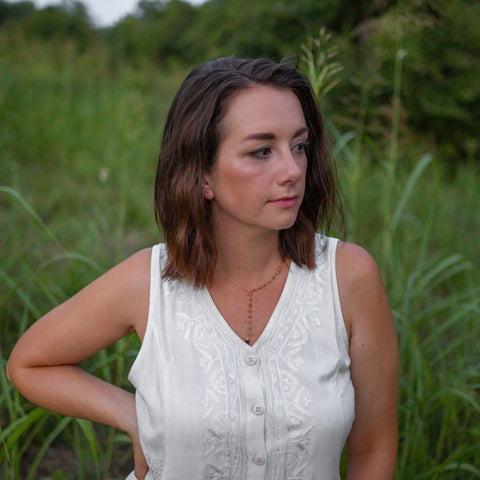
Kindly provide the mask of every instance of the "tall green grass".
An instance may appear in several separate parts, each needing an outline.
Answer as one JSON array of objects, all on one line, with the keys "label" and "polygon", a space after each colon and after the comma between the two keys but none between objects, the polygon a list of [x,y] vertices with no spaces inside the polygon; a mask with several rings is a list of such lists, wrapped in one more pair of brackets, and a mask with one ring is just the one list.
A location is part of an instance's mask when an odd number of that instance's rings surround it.
[{"label": "tall green grass", "polygon": [[[102,49],[78,52],[73,45],[25,44],[22,38],[0,38],[0,478],[7,480],[22,478],[77,479],[122,478],[132,465],[128,438],[118,431],[46,412],[23,399],[8,382],[3,369],[15,340],[37,318],[131,252],[158,241],[151,204],[156,154],[165,112],[185,72],[164,72],[149,64],[133,68],[113,60]],[[356,128],[342,133],[329,126],[347,207],[348,238],[367,247],[379,262],[394,312],[399,337],[401,360],[399,407],[400,444],[397,479],[479,479],[480,437],[480,361],[479,282],[474,263],[480,258],[479,173],[475,165],[460,166],[453,177],[443,170],[441,160],[427,153],[417,157],[406,152],[398,125],[402,62],[409,60],[400,50],[392,83],[392,130],[385,148],[366,135],[365,115],[359,114]],[[129,389],[125,376],[138,348],[138,341],[130,336],[84,363],[96,375]],[[313,49],[304,59],[319,93],[330,91],[340,70],[332,51],[320,58]],[[76,460],[75,471],[54,463],[55,452],[72,451]],[[48,465],[50,474],[41,473]]]},{"label": "tall green grass", "polygon": [[[166,74],[151,66],[138,66],[134,69],[117,61],[113,64],[104,50],[79,53],[72,43],[67,45],[24,43],[23,39],[0,38],[0,252],[0,479],[39,478],[47,467],[59,478],[89,479],[126,476],[132,464],[128,438],[119,432],[82,421],[64,418],[33,406],[19,395],[7,381],[4,367],[13,344],[32,322],[51,308],[70,296],[115,263],[134,251],[158,241],[151,203],[157,150],[164,116],[184,72]],[[124,339],[85,363],[89,371],[128,389],[126,374],[139,345],[134,337]],[[74,452],[77,460],[75,473],[63,472],[55,457],[63,449]]]},{"label": "tall green grass", "polygon": [[[456,180],[449,179],[441,166],[441,161],[426,153],[418,159],[407,158],[402,154],[399,127],[402,61],[408,61],[405,50],[399,49],[396,58],[392,92],[392,117],[390,138],[384,152],[369,148],[373,141],[365,136],[364,114],[360,114],[357,130],[341,133],[331,127],[335,147],[334,151],[349,210],[347,217],[350,237],[368,247],[377,259],[382,270],[396,321],[400,350],[399,434],[398,479],[480,479],[480,355],[478,346],[480,339],[480,283],[475,265],[479,258],[478,236],[480,194],[478,188],[479,173],[475,165],[459,167]],[[310,75],[315,75],[314,84],[320,83],[334,57],[317,56],[328,64],[307,69]],[[307,55],[308,64],[313,63],[315,59]]]}]

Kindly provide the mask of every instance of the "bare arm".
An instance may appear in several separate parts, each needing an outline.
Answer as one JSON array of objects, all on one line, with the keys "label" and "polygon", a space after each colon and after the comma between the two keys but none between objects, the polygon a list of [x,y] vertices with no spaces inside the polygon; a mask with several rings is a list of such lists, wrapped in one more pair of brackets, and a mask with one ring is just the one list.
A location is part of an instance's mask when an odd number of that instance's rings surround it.
[{"label": "bare arm", "polygon": [[128,433],[132,438],[139,478],[143,478],[141,470],[146,468],[139,444],[134,395],[85,372],[75,365],[135,330],[143,339],[148,313],[150,262],[151,250],[142,250],[97,279],[77,294],[45,315],[29,328],[14,347],[7,365],[7,375],[21,393],[35,404],[65,415],[82,418],[112,426]]},{"label": "bare arm", "polygon": [[392,314],[377,266],[371,256],[364,250],[353,244],[344,243],[339,245],[337,252],[337,267],[339,288],[343,313],[350,335],[351,376],[355,391],[355,420],[347,442],[348,458],[347,480],[390,480],[394,478],[397,448],[397,400],[398,378],[398,346]]}]

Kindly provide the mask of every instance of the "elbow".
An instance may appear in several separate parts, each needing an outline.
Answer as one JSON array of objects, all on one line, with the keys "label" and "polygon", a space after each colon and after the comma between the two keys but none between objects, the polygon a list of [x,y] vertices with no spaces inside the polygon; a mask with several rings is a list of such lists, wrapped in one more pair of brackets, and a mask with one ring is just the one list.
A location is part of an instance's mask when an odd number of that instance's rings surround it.
[{"label": "elbow", "polygon": [[16,373],[18,369],[15,366],[15,364],[13,360],[12,362],[12,357],[10,357],[6,365],[6,376],[9,382],[10,382],[15,385],[15,381]]},{"label": "elbow", "polygon": [[27,398],[31,397],[29,394],[34,383],[30,374],[32,369],[28,367],[19,362],[17,358],[13,358],[11,357],[8,361],[6,367],[6,376],[8,380],[16,389],[20,393]]},{"label": "elbow", "polygon": [[6,368],[6,376],[9,382],[11,382],[18,390],[21,383],[22,372],[26,369],[21,360],[17,354],[15,347],[7,361]]},{"label": "elbow", "polygon": [[6,376],[9,382],[14,383],[12,382],[12,378],[11,371],[10,362],[7,362],[6,369]]},{"label": "elbow", "polygon": [[32,376],[32,368],[26,366],[17,358],[11,356],[6,365],[6,376],[8,380],[22,396],[33,402],[38,404],[32,395],[35,391],[37,382],[35,380]]}]

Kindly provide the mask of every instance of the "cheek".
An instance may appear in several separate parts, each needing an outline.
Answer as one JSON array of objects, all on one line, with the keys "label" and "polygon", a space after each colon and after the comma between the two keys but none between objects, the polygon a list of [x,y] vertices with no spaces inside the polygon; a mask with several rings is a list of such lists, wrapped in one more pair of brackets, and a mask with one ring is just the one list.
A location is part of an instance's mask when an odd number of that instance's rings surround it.
[{"label": "cheek", "polygon": [[215,177],[217,187],[225,189],[225,188],[234,189],[234,190],[256,188],[265,182],[266,172],[262,169],[253,166],[241,160],[234,160],[219,165]]},{"label": "cheek", "polygon": [[230,176],[227,181],[223,183],[223,193],[228,196],[234,196],[236,197],[241,196],[244,200],[246,202],[258,200],[266,196],[269,189],[268,182],[262,174],[248,174],[245,172],[244,172]]}]

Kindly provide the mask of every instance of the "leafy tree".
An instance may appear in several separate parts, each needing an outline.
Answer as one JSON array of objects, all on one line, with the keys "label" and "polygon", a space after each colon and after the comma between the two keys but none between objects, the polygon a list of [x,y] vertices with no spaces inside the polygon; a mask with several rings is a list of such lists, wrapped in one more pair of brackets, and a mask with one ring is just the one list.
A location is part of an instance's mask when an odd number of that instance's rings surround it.
[{"label": "leafy tree", "polygon": [[69,39],[74,40],[81,49],[84,49],[92,40],[96,35],[94,30],[86,7],[79,1],[68,0],[54,6],[48,6],[40,10],[36,10],[31,2],[21,2],[17,4],[6,5],[4,1],[0,3],[0,25],[4,19],[4,26],[18,32],[23,32],[28,38],[36,38],[42,40],[65,40]]},{"label": "leafy tree", "polygon": [[361,123],[363,132],[373,139],[372,145],[388,138],[391,124],[393,79],[396,54],[399,49],[406,50],[402,74],[400,129],[411,145],[429,142],[428,149],[433,147],[453,164],[460,158],[474,159],[480,154],[480,141],[477,134],[480,113],[480,64],[477,60],[480,55],[480,3],[469,0],[377,0],[373,1],[341,0],[210,0],[199,6],[193,6],[186,0],[139,0],[136,14],[126,17],[112,27],[97,31],[93,28],[87,9],[80,1],[64,0],[61,4],[36,10],[32,1],[10,3],[0,0],[0,28],[8,40],[23,35],[28,39],[53,42],[71,40],[84,50],[98,36],[110,51],[111,60],[126,58],[131,62],[153,62],[164,67],[173,64],[190,65],[215,57],[235,54],[241,56],[263,56],[276,59],[301,53],[301,46],[323,26],[334,35],[334,43],[339,46],[338,59],[343,68],[340,83],[333,94],[322,100],[328,116],[342,129],[355,129]]},{"label": "leafy tree", "polygon": [[242,56],[263,56],[277,59],[287,55],[298,54],[299,45],[310,35],[314,35],[321,25],[328,25],[335,20],[341,9],[341,2],[337,0],[331,0],[327,2],[320,2],[312,0],[286,0],[282,1],[268,0],[259,1],[251,0],[212,0],[201,7],[200,12],[203,33],[207,35],[208,51],[209,56],[236,54]]},{"label": "leafy tree", "polygon": [[410,122],[415,129],[423,133],[428,132],[434,142],[440,145],[442,153],[449,157],[453,163],[460,158],[475,159],[480,153],[480,141],[478,137],[480,118],[480,67],[478,60],[480,56],[480,2],[463,2],[462,8],[455,2],[442,1],[436,12],[436,16],[412,37],[407,48],[412,52],[411,61],[406,63],[406,88],[404,98],[404,103],[409,112]]},{"label": "leafy tree", "polygon": [[9,20],[20,20],[32,15],[35,11],[35,7],[32,1],[25,1],[14,3],[8,3],[5,1],[0,1],[0,26],[5,22]]},{"label": "leafy tree", "polygon": [[149,51],[153,52],[154,59],[164,64],[168,59],[172,59],[186,63],[191,60],[190,46],[188,42],[189,37],[185,34],[194,24],[196,17],[196,8],[184,0],[171,0],[165,3],[159,2],[162,6],[156,19],[148,24],[145,37],[146,43],[145,48]]},{"label": "leafy tree", "polygon": [[193,59],[197,50],[194,46],[197,40],[187,33],[192,29],[196,19],[197,9],[186,1],[180,0],[165,1],[161,0],[141,0],[138,5],[138,15],[125,18],[109,31],[106,38],[130,59],[141,58],[147,58],[161,64],[168,63],[172,61],[187,63]]},{"label": "leafy tree", "polygon": [[456,2],[441,0],[434,2],[411,0],[399,8],[391,8],[374,20],[370,19],[361,26],[367,37],[362,54],[363,64],[368,63],[379,71],[382,79],[377,85],[383,84],[374,100],[377,105],[388,101],[390,85],[388,79],[393,77],[393,64],[397,50],[402,47],[408,55],[404,60],[401,96],[405,120],[412,132],[423,138],[428,138],[439,154],[453,164],[460,159],[473,159],[479,155],[478,125],[480,120],[480,67],[478,60],[480,53],[480,3],[463,0]]},{"label": "leafy tree", "polygon": [[147,58],[147,54],[144,50],[141,40],[144,34],[144,26],[139,19],[130,15],[121,20],[115,25],[102,33],[102,37],[109,47],[111,51],[111,55],[112,59],[127,59],[133,63],[139,60]]}]

